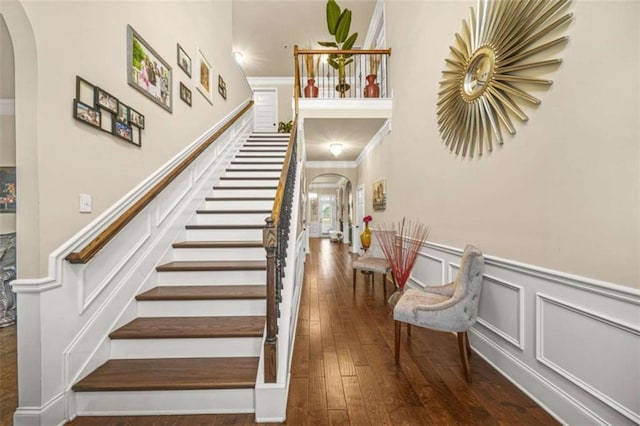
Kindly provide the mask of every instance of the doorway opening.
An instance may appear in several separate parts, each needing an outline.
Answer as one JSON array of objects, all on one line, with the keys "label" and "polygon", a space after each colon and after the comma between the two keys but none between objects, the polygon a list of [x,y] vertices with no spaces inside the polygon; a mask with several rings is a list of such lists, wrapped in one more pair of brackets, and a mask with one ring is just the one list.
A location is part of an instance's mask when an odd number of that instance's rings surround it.
[{"label": "doorway opening", "polygon": [[309,238],[328,238],[335,242],[351,244],[353,232],[352,228],[353,220],[353,205],[352,182],[347,178],[339,174],[327,173],[315,177],[308,185],[308,206],[307,211],[309,215],[306,219],[309,226]]}]

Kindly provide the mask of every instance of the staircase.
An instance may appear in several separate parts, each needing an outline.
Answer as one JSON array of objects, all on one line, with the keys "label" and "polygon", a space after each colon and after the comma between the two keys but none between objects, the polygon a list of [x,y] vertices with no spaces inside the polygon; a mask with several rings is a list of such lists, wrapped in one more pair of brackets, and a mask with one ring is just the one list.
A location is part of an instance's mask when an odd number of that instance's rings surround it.
[{"label": "staircase", "polygon": [[235,413],[255,411],[254,391],[265,324],[266,302],[266,273],[265,250],[262,244],[262,230],[265,218],[270,215],[288,141],[289,134],[256,134],[250,136],[245,143],[186,228],[186,240],[174,243],[172,247],[172,261],[157,266],[157,286],[136,296],[137,318],[110,333],[110,359],[73,386],[79,415],[141,415],[205,413]]}]

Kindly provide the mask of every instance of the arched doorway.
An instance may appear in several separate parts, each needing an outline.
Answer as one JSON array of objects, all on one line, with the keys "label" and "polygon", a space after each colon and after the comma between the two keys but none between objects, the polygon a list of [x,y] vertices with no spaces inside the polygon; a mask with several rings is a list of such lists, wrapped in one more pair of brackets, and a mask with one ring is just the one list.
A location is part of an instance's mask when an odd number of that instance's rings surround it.
[{"label": "arched doorway", "polygon": [[310,238],[329,238],[338,242],[347,243],[351,241],[349,227],[352,222],[350,196],[352,184],[348,178],[342,175],[334,173],[326,173],[315,177],[308,183],[307,192],[307,220]]}]

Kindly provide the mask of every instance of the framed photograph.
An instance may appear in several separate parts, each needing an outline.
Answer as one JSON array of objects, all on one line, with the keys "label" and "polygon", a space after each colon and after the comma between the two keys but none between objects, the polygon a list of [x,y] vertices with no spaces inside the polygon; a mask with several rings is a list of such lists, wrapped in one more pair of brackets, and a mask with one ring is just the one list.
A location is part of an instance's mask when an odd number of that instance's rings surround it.
[{"label": "framed photograph", "polygon": [[213,72],[212,67],[202,53],[198,48],[197,67],[199,74],[197,88],[207,100],[209,103],[213,103]]},{"label": "framed photograph", "polygon": [[168,111],[172,113],[172,69],[140,35],[129,25],[127,27],[127,80],[129,84]]},{"label": "framed photograph", "polygon": [[116,120],[117,121],[124,124],[129,124],[129,108],[126,104],[118,103],[118,106]]},{"label": "framed photograph", "polygon": [[126,124],[120,122],[116,120],[113,123],[113,134],[117,136],[130,142],[133,141],[133,131],[132,127]]},{"label": "framed photograph", "polygon": [[137,127],[141,129],[144,129],[145,125],[145,120],[144,116],[135,110],[133,108],[129,107],[129,124]]},{"label": "framed photograph", "polygon": [[380,179],[374,182],[373,195],[373,206],[374,210],[384,210],[386,207],[386,179]]},{"label": "framed photograph", "polygon": [[227,96],[226,88],[226,84],[221,75],[219,75],[218,82],[218,91],[222,98],[226,100]]},{"label": "framed photograph", "polygon": [[95,86],[82,78],[76,75],[76,99],[82,103],[88,106],[94,107],[95,103]]},{"label": "framed photograph", "polygon": [[186,87],[181,81],[180,84],[180,99],[186,103],[187,105],[192,106],[192,94],[191,90]]},{"label": "framed photograph", "polygon": [[101,128],[101,116],[100,112],[90,106],[83,103],[75,99],[74,102],[74,109],[73,114],[74,118],[80,121],[98,128]]},{"label": "framed photograph", "polygon": [[99,87],[95,87],[95,97],[94,104],[96,107],[100,107],[112,113],[117,114],[118,112],[118,99],[108,93]]},{"label": "framed photograph", "polygon": [[179,67],[191,78],[192,74],[192,62],[189,56],[179,44],[177,44],[177,62]]},{"label": "framed photograph", "polygon": [[16,213],[16,167],[0,167],[0,213]]}]

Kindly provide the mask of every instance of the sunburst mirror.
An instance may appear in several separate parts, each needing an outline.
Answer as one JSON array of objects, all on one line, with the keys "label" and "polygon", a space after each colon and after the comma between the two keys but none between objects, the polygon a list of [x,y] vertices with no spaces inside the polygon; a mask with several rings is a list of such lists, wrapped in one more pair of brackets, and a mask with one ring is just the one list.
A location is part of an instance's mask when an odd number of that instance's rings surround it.
[{"label": "sunburst mirror", "polygon": [[465,157],[468,153],[472,158],[476,152],[481,156],[485,146],[488,151],[492,151],[494,141],[503,144],[502,128],[506,128],[512,135],[517,133],[511,118],[527,121],[528,117],[517,104],[523,102],[537,105],[541,101],[525,91],[527,85],[549,86],[553,81],[532,77],[532,70],[560,63],[562,59],[550,59],[540,60],[550,49],[568,41],[568,36],[553,38],[552,34],[572,19],[573,14],[563,12],[571,0],[479,0],[476,9],[472,8],[469,21],[464,20],[461,33],[455,34],[455,45],[450,47],[450,55],[447,59],[438,95],[438,125],[443,141],[450,150]]}]

